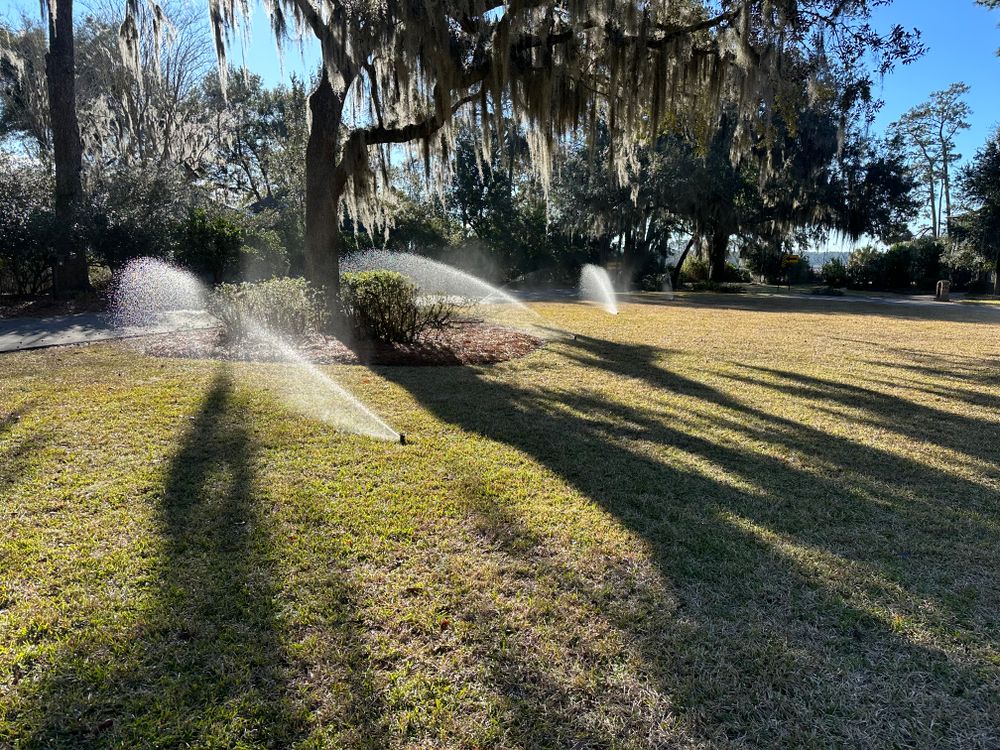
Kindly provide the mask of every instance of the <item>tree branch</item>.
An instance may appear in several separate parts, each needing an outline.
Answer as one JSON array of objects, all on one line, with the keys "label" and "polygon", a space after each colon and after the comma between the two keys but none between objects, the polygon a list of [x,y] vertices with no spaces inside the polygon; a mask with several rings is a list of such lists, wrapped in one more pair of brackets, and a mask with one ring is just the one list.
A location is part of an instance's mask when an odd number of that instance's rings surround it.
[{"label": "tree branch", "polygon": [[454,113],[480,96],[477,91],[461,98],[451,107],[447,117],[436,114],[422,121],[395,128],[378,126],[353,131],[346,140],[342,157],[337,165],[335,178],[337,185],[335,192],[339,193],[349,176],[344,165],[354,163],[368,146],[395,143],[406,143],[417,139],[428,138],[443,127]]},{"label": "tree branch", "polygon": [[476,91],[461,98],[451,107],[448,118],[435,115],[422,121],[395,128],[380,126],[354,131],[349,137],[345,148],[349,147],[354,143],[360,143],[364,145],[371,145],[393,143],[403,143],[422,138],[428,137],[445,125],[451,115],[455,114],[462,107],[478,98],[480,93]]}]

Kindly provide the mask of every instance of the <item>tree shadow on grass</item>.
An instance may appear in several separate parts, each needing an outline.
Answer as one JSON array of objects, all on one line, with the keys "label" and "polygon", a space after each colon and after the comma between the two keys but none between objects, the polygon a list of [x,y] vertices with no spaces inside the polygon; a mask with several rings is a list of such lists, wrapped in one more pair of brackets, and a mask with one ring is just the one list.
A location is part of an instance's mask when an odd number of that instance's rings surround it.
[{"label": "tree shadow on grass", "polygon": [[[889,430],[912,439],[932,443],[942,448],[990,463],[1000,462],[1000,426],[997,422],[966,414],[960,417],[945,410],[907,400],[882,390],[863,385],[798,373],[779,368],[743,365],[748,374],[726,376],[753,385],[763,385],[775,391],[799,398],[805,397],[818,404],[837,406],[862,412],[853,419],[856,423]],[[975,396],[960,388],[936,389],[938,395],[955,401],[974,402]]]},{"label": "tree shadow on grass", "polygon": [[0,415],[0,498],[14,486],[23,479],[25,474],[30,471],[34,458],[47,441],[46,437],[37,430],[29,434],[19,427],[22,418],[32,410],[33,403],[26,401],[9,411]]},{"label": "tree shadow on grass", "polygon": [[777,295],[708,293],[687,294],[672,299],[662,296],[634,293],[620,296],[620,299],[635,304],[705,309],[734,310],[756,313],[765,313],[813,315],[849,315],[892,318],[902,320],[927,321],[945,321],[959,323],[997,323],[1000,319],[1000,310],[996,306],[960,304],[936,304],[925,301],[914,302],[901,297],[888,297],[877,299],[796,294],[787,295],[780,291]]},{"label": "tree shadow on grass", "polygon": [[[659,364],[664,351],[579,337],[559,349],[569,360],[647,382],[659,391],[696,397],[707,407],[697,417],[737,435],[737,440],[717,440],[656,410],[634,408],[582,389],[521,386],[480,371],[456,368],[427,373],[402,368],[384,372],[444,421],[527,453],[648,541],[651,557],[677,597],[677,606],[651,607],[640,617],[618,616],[616,626],[642,645],[646,663],[663,691],[673,696],[695,735],[706,740],[772,745],[835,743],[865,746],[948,744],[985,747],[1000,740],[997,712],[996,627],[988,618],[998,602],[989,588],[998,537],[995,513],[984,519],[984,509],[1000,505],[1000,493],[900,455],[841,438],[786,417],[769,414],[711,386],[674,373]],[[508,551],[514,556],[538,545],[508,511],[494,521],[510,529]],[[784,456],[793,452],[815,456],[821,471]],[[546,708],[521,715],[528,728],[538,723],[530,715]],[[902,402],[886,405],[886,413],[910,406]],[[488,505],[476,512],[497,515]],[[519,706],[532,704],[512,693]]]},{"label": "tree shadow on grass", "polygon": [[219,371],[169,467],[159,507],[161,546],[150,598],[125,636],[108,626],[94,642],[73,644],[57,653],[50,672],[35,691],[30,711],[36,713],[36,731],[24,743],[24,747],[289,747],[304,731],[304,718],[290,699],[291,668],[284,654],[276,602],[275,568],[270,538],[255,495],[254,439],[245,419],[245,406],[233,397],[225,371]]},{"label": "tree shadow on grass", "polygon": [[[878,429],[953,452],[976,479],[930,464],[922,457],[912,457],[885,447],[874,447],[759,408],[709,384],[676,374],[660,364],[662,353],[648,346],[630,346],[577,336],[568,356],[576,361],[623,376],[639,378],[661,391],[692,396],[711,411],[708,421],[789,458],[769,457],[751,449],[733,449],[686,432],[671,439],[763,490],[768,501],[759,505],[757,518],[775,530],[812,545],[834,545],[842,557],[876,565],[880,574],[908,588],[912,596],[934,601],[967,628],[999,602],[993,585],[988,552],[1000,546],[1000,493],[996,488],[997,473],[993,468],[1000,458],[1000,423],[923,405],[876,389],[781,369],[739,364],[738,371],[719,375],[735,384],[809,401],[810,406],[856,429]],[[951,590],[971,585],[982,588],[979,604],[971,611],[966,597]],[[649,434],[663,427],[658,421],[641,412],[635,417]],[[994,639],[999,635],[997,623],[986,622]],[[942,537],[954,539],[951,545],[941,545]],[[601,410],[595,402],[587,408]]]}]

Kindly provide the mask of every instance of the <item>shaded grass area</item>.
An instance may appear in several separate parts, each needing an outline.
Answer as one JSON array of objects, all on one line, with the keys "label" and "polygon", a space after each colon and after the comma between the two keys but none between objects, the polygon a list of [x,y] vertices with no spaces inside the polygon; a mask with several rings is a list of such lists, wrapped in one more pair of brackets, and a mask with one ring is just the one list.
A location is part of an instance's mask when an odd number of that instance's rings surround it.
[{"label": "shaded grass area", "polygon": [[706,297],[668,302],[652,296],[612,317],[579,305],[537,305],[553,325],[577,332],[524,359],[489,368],[329,368],[412,441],[405,447],[344,435],[290,413],[258,384],[271,365],[156,360],[113,346],[13,355],[0,360],[0,525],[11,532],[0,537],[0,747],[428,747],[611,748],[737,746],[994,747],[1000,744],[1000,523],[1000,378],[996,315],[988,309],[870,306]]}]

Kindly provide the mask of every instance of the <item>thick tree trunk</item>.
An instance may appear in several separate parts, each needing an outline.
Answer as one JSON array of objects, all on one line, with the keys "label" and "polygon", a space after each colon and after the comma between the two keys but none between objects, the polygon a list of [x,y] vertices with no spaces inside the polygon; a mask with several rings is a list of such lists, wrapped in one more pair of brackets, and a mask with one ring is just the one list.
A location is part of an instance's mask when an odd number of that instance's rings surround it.
[{"label": "thick tree trunk", "polygon": [[339,291],[339,237],[340,231],[338,205],[344,187],[337,170],[338,138],[344,100],[334,92],[324,69],[321,80],[309,98],[311,124],[306,154],[305,257],[306,276],[312,283],[325,289],[330,310],[335,312]]},{"label": "thick tree trunk", "polygon": [[730,235],[725,232],[717,231],[712,234],[709,241],[709,279],[713,282],[720,283],[724,281],[726,267],[726,263],[728,256],[728,248]]},{"label": "thick tree trunk", "polygon": [[55,171],[55,214],[64,233],[53,268],[53,290],[58,296],[90,289],[85,248],[79,246],[73,229],[82,198],[82,147],[75,98],[75,73],[72,0],[57,0],[49,5],[48,29],[49,39],[49,50],[46,56],[46,74],[50,113]]},{"label": "thick tree trunk", "polygon": [[612,238],[610,234],[606,234],[602,236],[598,242],[598,264],[606,268],[612,256]]}]

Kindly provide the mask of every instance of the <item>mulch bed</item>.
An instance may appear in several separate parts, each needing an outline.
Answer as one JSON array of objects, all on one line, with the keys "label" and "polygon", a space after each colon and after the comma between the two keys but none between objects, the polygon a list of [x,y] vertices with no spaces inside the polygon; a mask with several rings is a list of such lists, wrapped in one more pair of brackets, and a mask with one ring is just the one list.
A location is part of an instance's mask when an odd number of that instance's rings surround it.
[{"label": "mulch bed", "polygon": [[[377,344],[367,343],[352,348],[335,338],[317,334],[302,337],[295,342],[295,349],[311,362],[318,364],[361,364],[422,366],[443,365],[480,365],[498,363],[527,355],[545,343],[542,339],[520,331],[478,321],[459,321],[442,328],[423,332],[413,344]],[[204,329],[153,335],[134,339],[132,344],[149,356],[273,362],[288,359],[283,353],[265,341],[236,342],[226,340],[221,329]]]},{"label": "mulch bed", "polygon": [[62,300],[45,295],[35,297],[21,298],[10,296],[0,296],[0,319],[10,319],[24,317],[50,317],[80,313],[103,312],[107,307],[107,300],[103,295],[89,294],[78,298]]}]

